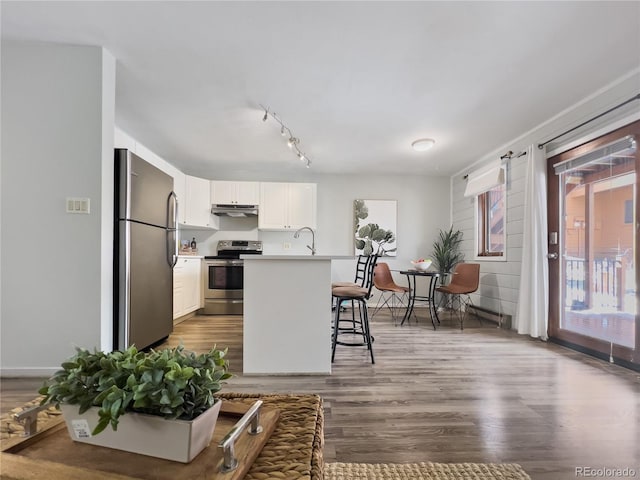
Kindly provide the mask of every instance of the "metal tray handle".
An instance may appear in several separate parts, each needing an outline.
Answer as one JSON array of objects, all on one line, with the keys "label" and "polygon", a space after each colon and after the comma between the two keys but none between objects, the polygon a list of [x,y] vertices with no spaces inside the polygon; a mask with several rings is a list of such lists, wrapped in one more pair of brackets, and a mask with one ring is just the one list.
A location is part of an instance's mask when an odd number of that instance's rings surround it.
[{"label": "metal tray handle", "polygon": [[260,421],[260,409],[263,403],[263,400],[257,400],[238,422],[232,428],[220,442],[218,447],[223,449],[223,461],[220,470],[223,473],[230,472],[237,468],[238,464],[238,460],[235,456],[235,442],[244,430],[248,423],[250,423],[249,427],[246,431],[251,435],[257,435],[263,431]]},{"label": "metal tray handle", "polygon": [[29,436],[33,435],[37,433],[37,424],[38,412],[47,409],[52,406],[50,404],[46,404],[25,409],[20,412],[13,415],[13,418],[19,423],[23,424],[24,428],[24,436]]}]

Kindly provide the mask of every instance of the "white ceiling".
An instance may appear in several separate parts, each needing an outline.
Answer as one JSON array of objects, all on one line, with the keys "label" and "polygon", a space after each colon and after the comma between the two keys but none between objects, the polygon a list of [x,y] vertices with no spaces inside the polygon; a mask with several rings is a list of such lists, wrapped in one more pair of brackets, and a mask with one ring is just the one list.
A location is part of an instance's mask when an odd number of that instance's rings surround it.
[{"label": "white ceiling", "polygon": [[[445,175],[455,172],[534,127],[640,65],[640,2],[339,2],[216,2],[212,1],[176,2],[15,2],[1,1],[2,39],[20,39],[103,46],[117,58],[116,124],[186,173],[215,176],[216,172],[238,172],[251,176],[277,172],[285,177],[304,168],[287,146],[275,121],[262,122],[261,103],[276,113],[300,140],[300,148],[311,158],[314,173],[358,172]],[[419,153],[409,148],[412,141],[425,136],[437,140],[431,151]]]}]

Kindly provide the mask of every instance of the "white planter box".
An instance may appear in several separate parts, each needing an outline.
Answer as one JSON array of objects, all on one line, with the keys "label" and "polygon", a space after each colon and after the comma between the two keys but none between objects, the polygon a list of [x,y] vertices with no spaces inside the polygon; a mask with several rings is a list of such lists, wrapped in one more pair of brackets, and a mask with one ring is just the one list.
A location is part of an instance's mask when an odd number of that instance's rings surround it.
[{"label": "white planter box", "polygon": [[131,452],[186,463],[190,462],[210,443],[222,402],[219,400],[214,406],[193,420],[172,420],[156,416],[134,413],[126,413],[120,417],[117,431],[113,431],[110,425],[98,435],[92,437],[91,432],[99,421],[98,412],[99,408],[93,407],[80,415],[77,405],[60,405],[70,435],[72,440]]}]

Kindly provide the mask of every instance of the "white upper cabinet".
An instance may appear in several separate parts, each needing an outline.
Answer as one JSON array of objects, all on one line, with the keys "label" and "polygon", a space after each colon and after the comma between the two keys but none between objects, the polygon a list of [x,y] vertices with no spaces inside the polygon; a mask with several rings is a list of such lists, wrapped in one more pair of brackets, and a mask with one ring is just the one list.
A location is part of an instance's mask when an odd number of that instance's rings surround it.
[{"label": "white upper cabinet", "polygon": [[260,186],[260,208],[258,216],[258,228],[264,230],[270,229],[273,230],[280,230],[287,229],[288,219],[288,183],[266,183],[262,182]]},{"label": "white upper cabinet", "polygon": [[286,183],[264,182],[260,184],[260,208],[258,218],[258,228],[262,230],[296,230],[304,226],[316,229],[316,184],[306,183]]},{"label": "white upper cabinet", "polygon": [[289,214],[289,228],[297,229],[302,227],[307,226],[315,230],[317,226],[316,215],[316,184],[302,183],[289,183],[289,204],[288,208]]},{"label": "white upper cabinet", "polygon": [[219,218],[211,214],[210,189],[210,181],[196,177],[185,175],[185,189],[183,197],[184,199],[179,205],[179,213],[180,223],[190,227],[209,229],[219,229]]},{"label": "white upper cabinet", "polygon": [[211,204],[242,205],[258,205],[260,200],[260,182],[254,182],[218,181],[211,181]]}]

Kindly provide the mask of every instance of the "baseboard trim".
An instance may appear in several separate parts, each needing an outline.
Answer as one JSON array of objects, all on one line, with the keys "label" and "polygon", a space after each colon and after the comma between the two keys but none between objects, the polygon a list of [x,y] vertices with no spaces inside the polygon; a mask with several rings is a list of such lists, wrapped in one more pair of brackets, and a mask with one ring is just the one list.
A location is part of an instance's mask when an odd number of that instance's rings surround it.
[{"label": "baseboard trim", "polygon": [[60,370],[60,367],[25,367],[21,368],[4,368],[0,369],[0,378],[26,378],[51,377],[56,371]]},{"label": "baseboard trim", "polygon": [[591,349],[563,340],[551,336],[548,340],[551,342],[579,352],[599,359],[605,362],[617,365],[635,371],[640,371],[640,365],[628,361],[617,357],[613,357],[613,362],[609,362],[609,356],[601,352]]}]

